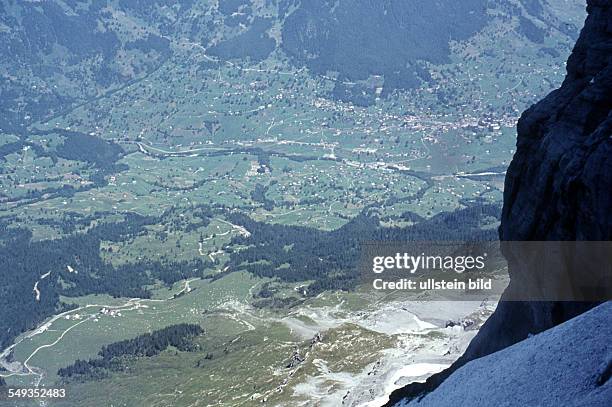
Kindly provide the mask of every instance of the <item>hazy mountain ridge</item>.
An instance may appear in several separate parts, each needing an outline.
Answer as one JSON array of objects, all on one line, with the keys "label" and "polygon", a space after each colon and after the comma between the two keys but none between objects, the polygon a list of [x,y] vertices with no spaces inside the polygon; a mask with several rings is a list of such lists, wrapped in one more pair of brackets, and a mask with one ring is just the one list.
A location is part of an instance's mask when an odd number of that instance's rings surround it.
[{"label": "hazy mountain ridge", "polygon": [[[304,65],[318,75],[333,71],[350,82],[366,80],[373,75],[384,76],[384,94],[397,89],[413,88],[431,79],[426,64],[450,63],[450,42],[466,40],[479,32],[488,24],[510,24],[528,42],[533,42],[547,52],[558,52],[543,42],[555,29],[571,38],[577,29],[572,23],[560,20],[553,6],[545,5],[536,0],[495,2],[479,0],[457,3],[452,1],[416,3],[398,1],[384,2],[351,1],[327,2],[305,2],[282,0],[256,2],[244,1],[110,1],[68,1],[20,2],[4,0],[0,5],[0,39],[2,106],[0,130],[16,131],[39,120],[53,116],[70,106],[88,101],[143,77],[157,68],[188,42],[202,47],[223,60],[232,59],[260,61],[275,53],[288,56],[298,67]],[[348,91],[339,90],[335,93],[351,100],[360,100],[354,94],[374,92],[369,86],[351,85]],[[436,35],[443,30],[450,30],[448,37]]]},{"label": "hazy mountain ridge", "polygon": [[383,75],[385,79],[385,92],[389,93],[398,88],[412,88],[430,79],[424,63],[440,64],[450,62],[450,42],[468,39],[499,17],[507,23],[514,19],[519,33],[532,42],[543,43],[551,27],[564,29],[568,35],[576,35],[570,26],[562,25],[536,0],[520,2],[506,1],[470,0],[459,2],[410,2],[402,1],[374,2],[365,0],[351,1],[345,0],[320,4],[313,2],[302,2],[296,11],[287,18],[283,31],[283,49],[296,60],[307,65],[315,72],[335,71],[352,81],[366,79],[371,75]]}]

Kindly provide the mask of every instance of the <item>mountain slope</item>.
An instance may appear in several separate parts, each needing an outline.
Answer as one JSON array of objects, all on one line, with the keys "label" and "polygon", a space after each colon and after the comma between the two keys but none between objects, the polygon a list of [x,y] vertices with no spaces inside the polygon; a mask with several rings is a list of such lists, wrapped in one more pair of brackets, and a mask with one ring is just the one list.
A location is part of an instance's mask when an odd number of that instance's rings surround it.
[{"label": "mountain slope", "polygon": [[565,323],[491,355],[470,362],[456,371],[437,389],[420,400],[399,405],[412,407],[491,406],[576,406],[605,407],[612,401],[612,383],[609,379],[612,368],[612,346],[609,341],[612,336],[612,326],[609,319],[612,314],[612,303],[608,302]]},{"label": "mountain slope", "polygon": [[0,0],[0,131],[22,133],[30,125],[58,116],[72,107],[89,102],[146,77],[164,65],[180,65],[194,49],[203,50],[222,61],[230,60],[257,63],[270,59],[291,60],[296,67],[306,66],[315,74],[335,73],[346,82],[333,93],[356,101],[363,91],[373,100],[371,83],[355,83],[384,76],[384,92],[413,88],[431,79],[428,68],[435,65],[452,63],[451,48],[460,42],[476,36],[517,34],[507,41],[524,50],[533,49],[544,59],[558,57],[577,33],[576,4],[560,5],[559,0],[544,3],[538,0],[465,1],[459,6],[453,1],[424,2],[347,0],[327,1],[272,0],[263,2],[250,0],[117,1],[59,0],[39,2],[19,2]]}]

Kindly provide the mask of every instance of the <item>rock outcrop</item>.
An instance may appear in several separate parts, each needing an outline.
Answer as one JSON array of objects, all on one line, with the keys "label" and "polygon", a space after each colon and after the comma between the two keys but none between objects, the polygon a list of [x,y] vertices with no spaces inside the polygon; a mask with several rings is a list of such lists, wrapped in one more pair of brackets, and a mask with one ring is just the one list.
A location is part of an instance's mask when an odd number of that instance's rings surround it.
[{"label": "rock outcrop", "polygon": [[[612,241],[612,0],[587,0],[588,16],[584,27],[567,63],[567,75],[561,87],[524,112],[518,123],[517,151],[510,165],[506,176],[500,238],[505,241]],[[388,406],[400,400],[418,397],[436,388],[453,372],[470,361],[491,354],[568,320],[592,308],[596,303],[551,301],[530,302],[502,301],[493,315],[484,325],[461,358],[448,369],[428,379],[426,383],[415,383],[393,392]],[[510,262],[511,287],[531,278],[524,274],[535,272]]]},{"label": "rock outcrop", "polygon": [[612,240],[612,118],[610,114],[612,106],[612,4],[609,0],[590,0],[585,26],[567,63],[567,75],[561,87],[524,112],[518,123],[517,151],[507,171],[500,236],[501,240]]}]

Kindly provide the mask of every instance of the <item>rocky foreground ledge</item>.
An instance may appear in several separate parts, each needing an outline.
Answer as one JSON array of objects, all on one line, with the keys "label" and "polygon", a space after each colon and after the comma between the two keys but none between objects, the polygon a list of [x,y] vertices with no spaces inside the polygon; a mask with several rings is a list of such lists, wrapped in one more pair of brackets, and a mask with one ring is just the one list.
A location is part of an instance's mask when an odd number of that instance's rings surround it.
[{"label": "rocky foreground ledge", "polygon": [[612,346],[609,341],[612,336],[612,302],[608,302],[554,328],[520,342],[510,347],[470,362],[457,370],[434,391],[419,400],[398,404],[402,407],[508,406],[572,406],[608,407],[612,399],[612,383],[610,379],[612,372]]}]

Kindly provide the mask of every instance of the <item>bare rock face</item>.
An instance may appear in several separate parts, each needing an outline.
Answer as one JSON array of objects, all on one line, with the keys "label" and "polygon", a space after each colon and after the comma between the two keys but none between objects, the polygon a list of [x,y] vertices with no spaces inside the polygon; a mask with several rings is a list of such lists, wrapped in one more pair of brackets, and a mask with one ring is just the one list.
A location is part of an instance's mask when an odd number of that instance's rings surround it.
[{"label": "bare rock face", "polygon": [[[567,75],[561,87],[524,112],[518,123],[517,151],[507,171],[500,235],[502,241],[608,241],[612,238],[612,0],[587,0],[588,18],[567,64]],[[426,383],[411,384],[392,393],[388,405],[393,405],[400,400],[418,397],[436,388],[453,372],[471,360],[491,354],[568,320],[592,308],[597,303],[575,302],[534,302],[502,301],[493,315],[483,326],[462,357],[448,369],[428,379]],[[510,261],[509,268],[512,286],[531,279],[523,274],[533,272]]]},{"label": "bare rock face", "polygon": [[547,97],[524,112],[518,123],[517,151],[507,171],[500,236],[502,240],[612,240],[612,115],[612,3],[608,0],[589,0],[588,16],[583,30],[567,63],[567,75],[560,89],[551,92]]},{"label": "bare rock face", "polygon": [[[567,75],[561,87],[524,112],[518,123],[517,151],[507,171],[500,234],[501,241],[612,241],[612,0],[589,0],[587,10],[588,16],[581,34],[567,63]],[[596,305],[591,303],[548,302],[502,302],[459,362],[464,362],[491,353],[565,321]],[[530,268],[509,260],[510,285],[533,281],[532,276],[523,274],[539,272],[536,268]],[[580,273],[579,268],[574,268],[573,273]],[[540,276],[545,282],[547,276]]]}]

